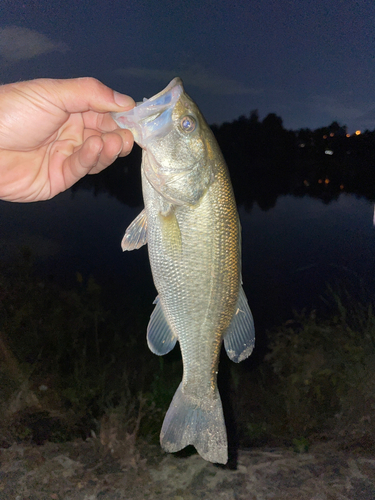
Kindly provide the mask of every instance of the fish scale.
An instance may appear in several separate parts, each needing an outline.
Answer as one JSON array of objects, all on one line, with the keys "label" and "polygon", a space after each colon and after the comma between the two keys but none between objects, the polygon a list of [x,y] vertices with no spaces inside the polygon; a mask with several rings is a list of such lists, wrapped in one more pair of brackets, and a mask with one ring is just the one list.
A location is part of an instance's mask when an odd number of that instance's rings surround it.
[{"label": "fish scale", "polygon": [[161,432],[161,445],[166,451],[175,452],[192,443],[204,459],[225,464],[227,460],[227,439],[220,397],[217,386],[217,375],[222,339],[229,357],[237,363],[251,354],[254,344],[254,330],[253,319],[242,287],[241,270],[240,225],[233,193],[226,164],[214,136],[194,102],[184,92],[181,80],[176,78],[162,92],[138,105],[134,110],[112,115],[119,125],[132,131],[138,144],[144,149],[142,159],[142,181],[145,209],[127,229],[122,244],[123,250],[131,250],[147,243],[154,283],[158,293],[147,331],[148,345],[154,354],[163,355],[170,351],[178,339],[183,359],[183,378],[166,415]]}]

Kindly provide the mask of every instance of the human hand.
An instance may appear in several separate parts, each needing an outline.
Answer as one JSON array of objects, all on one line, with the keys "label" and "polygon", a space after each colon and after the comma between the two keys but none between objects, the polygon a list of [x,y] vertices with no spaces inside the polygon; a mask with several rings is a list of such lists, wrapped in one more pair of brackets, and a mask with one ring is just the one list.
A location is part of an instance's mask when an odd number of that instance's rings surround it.
[{"label": "human hand", "polygon": [[133,144],[133,136],[128,130],[118,129],[110,115],[111,111],[124,111],[134,107],[133,99],[112,90],[93,78],[79,78],[66,80],[39,79],[0,86],[0,199],[11,201],[26,202],[49,199],[70,187],[86,174],[98,173],[109,165],[119,156],[125,156],[131,151]]}]

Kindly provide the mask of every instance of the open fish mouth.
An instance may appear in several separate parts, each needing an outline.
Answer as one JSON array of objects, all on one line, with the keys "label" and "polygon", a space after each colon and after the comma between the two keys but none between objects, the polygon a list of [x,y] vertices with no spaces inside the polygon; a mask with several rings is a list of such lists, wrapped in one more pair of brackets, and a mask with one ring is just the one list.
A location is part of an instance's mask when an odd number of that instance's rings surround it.
[{"label": "open fish mouth", "polygon": [[154,96],[148,99],[144,98],[143,102],[136,103],[135,107],[129,111],[116,113],[111,114],[117,125],[121,128],[130,130],[133,134],[134,138],[138,145],[144,148],[156,137],[164,136],[173,128],[172,116],[173,110],[175,105],[184,91],[182,80],[176,77],[168,84],[166,88]]}]

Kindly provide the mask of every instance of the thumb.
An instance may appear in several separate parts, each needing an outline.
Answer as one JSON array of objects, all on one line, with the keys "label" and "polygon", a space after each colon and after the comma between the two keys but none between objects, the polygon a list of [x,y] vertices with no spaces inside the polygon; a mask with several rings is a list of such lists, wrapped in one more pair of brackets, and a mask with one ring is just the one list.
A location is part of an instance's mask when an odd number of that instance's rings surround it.
[{"label": "thumb", "polygon": [[44,89],[48,95],[49,100],[53,95],[53,102],[66,111],[70,113],[83,112],[91,110],[102,113],[114,111],[123,111],[131,109],[135,106],[134,100],[129,96],[116,92],[94,78],[88,77],[83,78],[69,79],[64,80],[62,79],[42,79],[33,81],[39,83]]}]

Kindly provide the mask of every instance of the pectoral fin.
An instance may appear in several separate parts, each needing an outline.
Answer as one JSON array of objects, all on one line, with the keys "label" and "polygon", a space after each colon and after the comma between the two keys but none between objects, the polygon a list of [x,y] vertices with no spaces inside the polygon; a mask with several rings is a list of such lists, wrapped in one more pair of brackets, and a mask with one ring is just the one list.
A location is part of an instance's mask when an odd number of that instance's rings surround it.
[{"label": "pectoral fin", "polygon": [[159,297],[157,297],[154,302],[156,305],[151,315],[147,330],[147,342],[150,349],[153,353],[160,356],[169,353],[174,347],[178,337],[173,333],[165,316]]},{"label": "pectoral fin", "polygon": [[139,248],[147,243],[147,219],[145,209],[142,210],[142,211],[134,220],[128,227],[122,240],[121,245],[123,251],[130,251]]},{"label": "pectoral fin", "polygon": [[170,205],[169,209],[165,213],[161,212],[158,215],[160,222],[160,226],[162,235],[162,239],[165,251],[169,254],[174,254],[172,255],[180,254],[182,250],[181,232],[175,213],[174,205]]},{"label": "pectoral fin", "polygon": [[247,358],[251,353],[253,349],[255,341],[255,335],[253,317],[247,301],[247,299],[242,286],[241,285],[235,313],[224,337],[224,345],[227,353],[230,359],[235,362],[238,363]]}]

